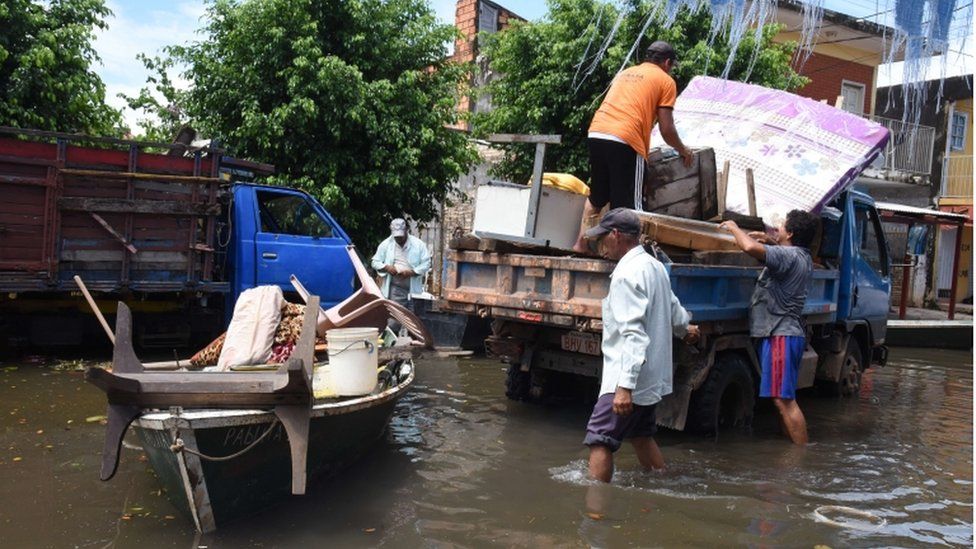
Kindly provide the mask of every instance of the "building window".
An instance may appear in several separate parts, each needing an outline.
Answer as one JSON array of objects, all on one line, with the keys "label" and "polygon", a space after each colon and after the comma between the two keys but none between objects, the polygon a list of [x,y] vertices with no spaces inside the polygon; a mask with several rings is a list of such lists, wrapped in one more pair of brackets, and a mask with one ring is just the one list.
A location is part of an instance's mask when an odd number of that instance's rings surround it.
[{"label": "building window", "polygon": [[479,3],[479,17],[478,30],[481,32],[489,32],[493,33],[497,31],[498,11],[496,7],[490,6],[483,2]]},{"label": "building window", "polygon": [[866,86],[860,83],[843,80],[841,88],[841,96],[843,100],[841,108],[846,111],[859,115],[863,115],[864,102]]},{"label": "building window", "polygon": [[963,150],[965,148],[966,134],[968,123],[968,117],[967,113],[958,112],[954,112],[952,116],[950,131],[950,149],[953,151]]}]

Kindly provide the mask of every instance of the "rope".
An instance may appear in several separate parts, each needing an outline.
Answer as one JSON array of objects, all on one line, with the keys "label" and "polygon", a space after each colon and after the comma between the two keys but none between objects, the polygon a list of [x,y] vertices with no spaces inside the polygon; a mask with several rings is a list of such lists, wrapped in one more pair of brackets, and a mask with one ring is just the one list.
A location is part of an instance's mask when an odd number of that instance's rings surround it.
[{"label": "rope", "polygon": [[263,434],[246,447],[239,451],[227,456],[218,457],[210,456],[186,447],[182,439],[178,435],[169,449],[175,453],[184,452],[197,456],[202,459],[215,462],[228,461],[244,454],[252,449],[263,440],[272,432],[279,422],[277,417]]}]

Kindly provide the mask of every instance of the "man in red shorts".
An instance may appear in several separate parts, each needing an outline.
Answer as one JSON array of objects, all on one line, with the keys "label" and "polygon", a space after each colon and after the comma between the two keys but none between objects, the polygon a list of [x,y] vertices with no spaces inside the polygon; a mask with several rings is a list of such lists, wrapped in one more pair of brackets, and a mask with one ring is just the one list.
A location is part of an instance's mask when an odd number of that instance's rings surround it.
[{"label": "man in red shorts", "polygon": [[721,227],[732,233],[738,246],[749,255],[764,263],[765,267],[759,277],[750,303],[750,335],[757,340],[757,351],[761,364],[760,397],[772,398],[781,416],[784,430],[794,444],[802,445],[808,442],[805,418],[795,400],[797,377],[805,346],[805,330],[802,314],[812,277],[812,261],[809,249],[817,231],[818,217],[798,209],[789,212],[773,238],[761,232],[744,233],[733,220],[722,223]]}]

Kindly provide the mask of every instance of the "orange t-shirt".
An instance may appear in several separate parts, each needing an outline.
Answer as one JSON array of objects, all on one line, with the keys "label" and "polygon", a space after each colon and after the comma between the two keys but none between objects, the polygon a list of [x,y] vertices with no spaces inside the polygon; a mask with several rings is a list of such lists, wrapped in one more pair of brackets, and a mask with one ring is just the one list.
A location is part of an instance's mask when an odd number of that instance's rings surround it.
[{"label": "orange t-shirt", "polygon": [[615,77],[606,97],[594,115],[588,131],[612,135],[624,141],[643,157],[647,158],[651,130],[656,120],[656,115],[658,107],[673,107],[676,99],[676,84],[672,77],[656,64],[645,62],[622,71]]}]

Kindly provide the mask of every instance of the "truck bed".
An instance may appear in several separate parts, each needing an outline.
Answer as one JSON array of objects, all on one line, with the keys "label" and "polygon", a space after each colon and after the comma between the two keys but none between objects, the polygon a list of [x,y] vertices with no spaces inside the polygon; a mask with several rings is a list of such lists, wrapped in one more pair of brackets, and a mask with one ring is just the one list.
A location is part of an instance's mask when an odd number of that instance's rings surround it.
[{"label": "truck bed", "polygon": [[[449,255],[440,306],[443,310],[595,331],[601,330],[601,302],[608,292],[609,276],[616,264],[604,259],[573,258],[475,251],[451,250]],[[673,291],[697,323],[747,320],[750,300],[761,267],[686,263],[667,263]],[[833,322],[836,318],[839,273],[836,269],[818,269],[814,270],[813,283],[804,311],[809,323]]]},{"label": "truck bed", "polygon": [[176,291],[191,288],[195,291],[227,291],[228,285],[216,276],[216,221],[223,209],[219,200],[218,151],[199,152],[195,157],[146,153],[146,143],[94,138],[82,144],[83,137],[3,128],[0,132],[0,239],[0,290],[13,292],[75,289],[71,277],[78,273],[92,290],[111,291],[124,289],[153,292]]}]

